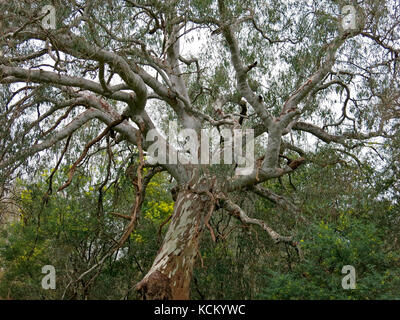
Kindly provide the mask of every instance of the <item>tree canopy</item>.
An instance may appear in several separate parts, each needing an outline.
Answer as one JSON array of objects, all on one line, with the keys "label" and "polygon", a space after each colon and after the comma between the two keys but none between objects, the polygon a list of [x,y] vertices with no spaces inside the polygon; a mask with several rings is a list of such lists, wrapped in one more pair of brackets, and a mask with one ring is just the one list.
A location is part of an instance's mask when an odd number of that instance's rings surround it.
[{"label": "tree canopy", "polygon": [[[0,1],[0,215],[2,225],[0,241],[0,298],[127,299],[169,299],[249,299],[343,299],[398,298],[399,272],[399,226],[400,84],[399,80],[400,8],[398,1],[285,0],[257,1],[189,0]],[[58,273],[57,290],[44,291],[40,286],[42,265],[54,265]],[[351,264],[357,272],[357,287],[353,290],[342,289],[342,267]],[[221,153],[240,142],[245,158],[235,154],[230,162]],[[219,155],[221,162],[215,163],[201,159],[204,143],[210,150],[207,160]],[[234,138],[237,132],[250,132],[255,139]],[[191,138],[202,144],[188,150],[187,143]],[[183,137],[170,130],[175,124],[178,131],[194,133]],[[243,160],[249,161],[251,171],[242,172]],[[202,139],[206,129],[211,131],[211,141]]]}]

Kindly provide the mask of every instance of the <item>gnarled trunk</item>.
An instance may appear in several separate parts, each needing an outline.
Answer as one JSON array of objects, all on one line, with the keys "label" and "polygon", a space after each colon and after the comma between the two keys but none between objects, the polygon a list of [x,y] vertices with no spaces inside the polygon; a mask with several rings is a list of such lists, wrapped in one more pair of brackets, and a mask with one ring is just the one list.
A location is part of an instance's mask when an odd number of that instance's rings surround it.
[{"label": "gnarled trunk", "polygon": [[180,300],[189,299],[190,285],[194,263],[198,252],[198,243],[204,224],[204,220],[210,208],[210,199],[208,195],[196,193],[195,191],[189,189],[185,189],[179,192],[175,203],[173,216],[162,245],[157,255],[151,268],[142,281],[138,283],[136,289],[142,293],[144,299],[165,299]]}]

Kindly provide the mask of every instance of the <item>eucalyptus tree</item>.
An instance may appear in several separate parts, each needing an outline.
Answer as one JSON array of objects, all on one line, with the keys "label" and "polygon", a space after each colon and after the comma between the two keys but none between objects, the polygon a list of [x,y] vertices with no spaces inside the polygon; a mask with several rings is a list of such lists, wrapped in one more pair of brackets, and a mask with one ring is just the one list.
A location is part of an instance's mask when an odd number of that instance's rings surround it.
[{"label": "eucalyptus tree", "polygon": [[[304,223],[307,219],[290,199],[267,189],[265,182],[291,174],[303,164],[313,165],[312,154],[324,143],[333,145],[332,156],[337,161],[356,161],[369,150],[378,151],[376,146],[393,137],[398,125],[400,91],[398,81],[400,4],[394,0],[337,1],[319,0],[226,1],[200,0],[135,1],[131,0],[87,1],[26,1],[1,1],[0,79],[1,87],[0,167],[3,182],[22,172],[34,156],[65,142],[57,155],[57,168],[80,129],[101,122],[103,129],[93,140],[86,137],[85,146],[75,163],[71,168],[68,181],[57,190],[67,192],[77,166],[85,159],[93,146],[107,138],[111,155],[121,148],[127,148],[139,156],[139,162],[127,169],[137,190],[130,214],[114,217],[128,220],[122,238],[116,241],[116,247],[121,246],[136,226],[146,186],[156,171],[166,170],[174,180],[175,207],[165,237],[150,269],[136,288],[147,299],[188,299],[193,266],[199,254],[198,245],[203,232],[214,233],[209,223],[211,215],[218,209],[245,224],[260,227],[277,243],[284,242],[300,250],[297,240],[285,232],[285,225],[270,226],[264,221],[254,218],[234,201],[241,191],[250,191],[273,202]],[[216,128],[220,132],[248,129],[254,133],[257,158],[250,172],[238,175],[239,160],[219,165],[201,161],[199,152],[191,152],[190,163],[173,161],[180,144],[166,138],[168,121],[176,121],[181,129],[190,129],[201,142],[202,129]],[[162,145],[168,150],[156,161],[149,161],[150,150],[154,151],[155,135],[160,157]],[[221,137],[221,144],[228,146],[227,137]],[[251,150],[249,142],[244,144],[245,149]]]}]

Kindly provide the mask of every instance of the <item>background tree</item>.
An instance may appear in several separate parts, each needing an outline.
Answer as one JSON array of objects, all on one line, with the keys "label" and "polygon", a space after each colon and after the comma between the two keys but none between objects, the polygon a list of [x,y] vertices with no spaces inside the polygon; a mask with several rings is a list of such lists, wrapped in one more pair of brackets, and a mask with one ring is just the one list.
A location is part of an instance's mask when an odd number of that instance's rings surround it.
[{"label": "background tree", "polygon": [[[301,231],[313,237],[318,231],[316,215],[347,215],[349,209],[361,204],[382,204],[384,200],[397,204],[399,87],[398,77],[399,31],[399,5],[394,1],[367,1],[350,3],[356,10],[354,30],[343,30],[341,10],[347,3],[339,1],[263,1],[112,1],[52,1],[56,14],[56,29],[46,29],[42,22],[47,13],[41,11],[46,1],[1,3],[1,35],[0,78],[1,86],[0,167],[4,194],[10,191],[10,182],[17,177],[30,176],[44,164],[52,166],[37,214],[56,204],[56,189],[68,202],[82,204],[85,200],[73,194],[71,187],[86,164],[95,178],[87,184],[96,186],[97,198],[95,215],[81,221],[89,225],[92,218],[106,229],[108,222],[115,226],[111,244],[94,246],[100,251],[99,258],[89,262],[86,270],[67,284],[64,293],[76,297],[76,285],[81,283],[85,289],[110,257],[117,257],[119,251],[136,231],[140,214],[147,214],[156,207],[146,203],[146,190],[155,174],[165,171],[171,176],[175,203],[164,239],[152,264],[136,288],[145,299],[189,299],[193,267],[202,247],[199,241],[205,229],[214,242],[227,237],[234,218],[247,230],[253,225],[264,230],[274,243],[283,243],[302,259]],[[258,161],[251,174],[242,177],[235,174],[236,164],[219,166],[189,164],[147,163],[145,155],[151,143],[145,139],[150,129],[167,132],[167,120],[178,120],[180,127],[194,129],[199,136],[202,128],[249,128],[255,131]],[[113,198],[106,190],[120,190],[115,194],[133,203],[118,208],[123,212],[113,212],[120,198]],[[61,181],[53,179],[64,163],[69,165],[67,177]],[[260,196],[277,207],[254,206]],[[392,207],[386,223],[393,226],[398,216]],[[321,185],[319,180],[329,176],[332,169],[336,178]],[[246,275],[248,266],[237,265],[236,274]],[[234,246],[242,248],[244,239],[236,234]],[[335,270],[343,260],[330,262],[329,273]],[[360,198],[348,190],[364,190]],[[165,142],[170,151],[180,147]],[[130,181],[129,187],[123,183],[123,176]],[[83,245],[91,241],[89,233]],[[391,243],[398,248],[397,238]],[[228,227],[221,231],[223,221]],[[324,245],[311,240],[309,244]]]}]

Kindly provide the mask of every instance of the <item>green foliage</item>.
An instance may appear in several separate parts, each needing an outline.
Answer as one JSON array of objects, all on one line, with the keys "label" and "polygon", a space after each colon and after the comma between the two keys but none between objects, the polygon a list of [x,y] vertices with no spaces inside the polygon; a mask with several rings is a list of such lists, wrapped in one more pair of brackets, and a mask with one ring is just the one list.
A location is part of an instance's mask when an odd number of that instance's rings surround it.
[{"label": "green foliage", "polygon": [[[220,207],[211,217],[210,224],[216,236],[215,243],[206,228],[201,242],[190,295],[197,299],[399,299],[400,278],[400,184],[399,156],[400,144],[398,108],[399,75],[397,47],[399,11],[396,1],[358,0],[366,19],[365,34],[347,39],[337,54],[337,59],[332,69],[298,106],[302,113],[297,120],[319,126],[324,135],[360,136],[361,139],[318,140],[293,126],[283,137],[279,166],[284,169],[287,160],[303,155],[308,162],[289,174],[266,182],[263,186],[295,203],[304,219],[245,189],[228,195],[252,217],[260,219],[282,235],[293,235],[305,256],[302,260],[294,248],[282,243],[276,245],[264,230],[254,226],[244,226]],[[0,18],[8,35],[0,34],[1,57],[7,58],[7,66],[32,70],[49,69],[48,61],[54,60],[45,55],[25,61],[25,57],[44,50],[60,58],[58,74],[95,82],[101,78],[99,68],[103,63],[109,86],[132,78],[117,71],[126,64],[149,86],[147,112],[130,119],[137,124],[149,116],[156,126],[167,132],[169,120],[182,120],[182,111],[195,116],[198,110],[217,121],[216,106],[219,98],[230,98],[221,110],[237,119],[241,97],[228,43],[220,27],[230,26],[237,40],[242,67],[258,64],[246,73],[249,87],[261,99],[266,112],[281,118],[283,105],[326,60],[327,46],[338,34],[339,12],[344,1],[310,0],[289,1],[271,0],[222,1],[227,11],[220,16],[217,1],[202,0],[166,2],[162,1],[1,1]],[[107,137],[91,147],[88,154],[78,167],[71,185],[61,193],[55,190],[67,181],[71,165],[81,154],[84,147],[105,128],[99,119],[88,122],[75,131],[56,174],[45,168],[53,167],[65,144],[61,142],[31,157],[26,150],[56,137],[55,132],[88,110],[79,103],[62,107],[67,100],[86,91],[53,83],[46,77],[39,86],[18,74],[3,80],[0,90],[0,200],[3,200],[3,184],[13,196],[13,208],[0,202],[0,298],[27,299],[68,299],[138,299],[133,287],[149,270],[157,253],[174,207],[171,195],[171,176],[159,173],[149,182],[138,223],[125,244],[104,262],[100,271],[94,271],[77,282],[72,282],[100,261],[120,238],[127,224],[121,217],[130,213],[135,197],[132,178],[126,173],[128,165],[138,163],[136,148],[126,141]],[[30,28],[40,26],[36,15],[43,5],[52,3],[57,9],[57,31],[46,31],[46,41],[30,40]],[[180,74],[170,74],[168,33],[178,24],[182,26],[180,42],[182,58],[198,60],[188,64],[180,60]],[[92,95],[111,106],[103,111],[113,116],[121,113],[128,106],[112,98],[128,91],[136,101],[136,93],[129,85],[114,93],[95,89]],[[57,272],[57,290],[41,289],[41,267],[48,264],[54,265]],[[356,290],[344,290],[341,286],[343,265],[353,265],[356,270]],[[234,176],[234,165],[210,165],[207,169],[221,183]],[[183,100],[173,91],[181,89],[172,80],[177,77],[185,83],[193,110],[181,108]],[[243,127],[259,129],[262,121],[250,104]],[[265,135],[256,140],[256,156],[265,155]],[[119,58],[116,63],[109,59],[97,59],[96,48]],[[2,215],[9,210],[18,218],[7,221]],[[26,81],[27,90],[13,84],[13,80]],[[364,139],[363,134],[375,131],[372,139]],[[74,34],[78,36],[69,48],[68,39]],[[390,139],[378,137],[376,133],[390,135]]]},{"label": "green foliage", "polygon": [[[0,267],[3,271],[0,283],[0,298],[25,299],[60,299],[71,279],[75,279],[99,260],[122,234],[123,224],[118,217],[108,214],[111,211],[120,211],[129,210],[131,200],[129,196],[133,191],[123,175],[120,180],[124,190],[123,195],[113,186],[103,190],[104,213],[98,212],[98,191],[94,185],[90,174],[75,176],[74,181],[68,189],[68,194],[53,194],[47,203],[43,202],[48,186],[46,180],[49,176],[50,172],[44,169],[34,184],[19,180],[17,185],[18,195],[19,219],[2,227],[0,237]],[[151,264],[160,244],[160,239],[155,237],[161,224],[172,212],[173,204],[168,191],[168,183],[164,174],[157,174],[147,188],[147,196],[143,205],[140,225],[120,250],[106,261],[99,276],[90,281],[92,274],[67,290],[67,298],[82,299],[118,299],[132,295],[132,286],[139,281]],[[56,268],[57,290],[43,290],[40,284],[44,275],[40,272],[44,265],[52,265]],[[61,183],[65,181],[69,166],[60,169],[54,177],[54,183]]]},{"label": "green foliage", "polygon": [[[305,260],[299,262],[288,272],[268,270],[265,279],[265,286],[259,297],[265,299],[398,299],[398,287],[400,283],[400,275],[398,271],[400,255],[392,251],[387,252],[383,239],[384,234],[372,223],[344,215],[339,222],[339,226],[335,227],[323,222],[312,227],[309,231],[314,236],[308,240],[300,240],[301,247],[305,255]],[[343,290],[342,285],[342,279],[347,274],[342,274],[342,268],[346,265],[353,265],[356,271],[356,289]]]}]

